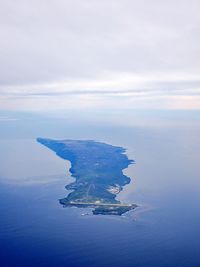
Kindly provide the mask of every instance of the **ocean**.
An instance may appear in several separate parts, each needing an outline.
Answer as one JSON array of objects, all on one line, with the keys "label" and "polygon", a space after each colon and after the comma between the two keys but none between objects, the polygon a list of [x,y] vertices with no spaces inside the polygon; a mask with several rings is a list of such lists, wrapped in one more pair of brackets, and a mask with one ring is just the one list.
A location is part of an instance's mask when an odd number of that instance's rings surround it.
[{"label": "ocean", "polygon": [[[200,198],[199,158],[200,144],[199,140],[200,132],[199,116],[198,112],[170,111],[128,111],[121,114],[114,112],[108,116],[100,112],[96,114],[89,113],[82,117],[78,114],[53,115],[49,114],[9,114],[14,120],[1,121],[1,144],[0,159],[1,163],[0,178],[0,194],[1,198],[0,213],[0,266],[5,267],[55,267],[59,266],[72,267],[135,267],[200,267],[200,226],[200,212],[199,208]],[[90,139],[124,147],[129,158],[135,160],[134,164],[124,171],[132,180],[117,197],[122,201],[137,204],[139,207],[123,216],[88,215],[86,209],[70,208],[63,208],[59,203],[59,199],[65,197],[67,193],[65,185],[72,181],[69,171],[70,164],[57,156],[51,151],[36,142],[36,137],[42,137],[58,139]]]}]

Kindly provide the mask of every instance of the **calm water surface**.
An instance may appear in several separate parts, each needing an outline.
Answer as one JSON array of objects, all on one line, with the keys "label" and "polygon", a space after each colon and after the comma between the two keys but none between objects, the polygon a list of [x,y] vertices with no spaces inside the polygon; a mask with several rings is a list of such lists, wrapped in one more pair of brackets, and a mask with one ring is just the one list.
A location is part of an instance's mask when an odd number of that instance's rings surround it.
[{"label": "calm water surface", "polygon": [[[123,267],[176,266],[196,267],[200,266],[200,212],[199,205],[200,201],[199,156],[200,147],[199,136],[200,132],[196,117],[193,123],[182,114],[181,124],[177,124],[167,115],[160,119],[161,124],[151,123],[147,117],[144,123],[134,125],[127,114],[127,124],[116,123],[112,125],[102,120],[97,125],[89,121],[82,124],[72,120],[42,119],[33,119],[29,121],[23,119],[1,123],[2,131],[0,158],[1,162],[0,179],[0,193],[1,197],[0,214],[0,266],[4,267],[19,266],[67,266],[71,267],[86,266],[118,266]],[[76,208],[64,208],[58,203],[58,199],[64,197],[66,193],[64,186],[72,180],[68,172],[69,164],[44,147],[40,146],[34,139],[39,136],[56,138],[77,139],[92,139],[126,147],[129,158],[135,160],[136,164],[129,167],[125,171],[133,180],[119,196],[120,200],[141,205],[138,209],[129,213],[125,217],[105,216],[81,216],[84,211]],[[176,118],[179,123],[181,118]]]}]

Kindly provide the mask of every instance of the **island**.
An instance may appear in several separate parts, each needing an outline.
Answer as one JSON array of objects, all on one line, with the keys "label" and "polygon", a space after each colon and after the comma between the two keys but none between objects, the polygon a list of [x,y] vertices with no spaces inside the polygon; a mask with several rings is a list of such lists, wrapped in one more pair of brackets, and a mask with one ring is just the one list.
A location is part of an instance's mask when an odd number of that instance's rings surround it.
[{"label": "island", "polygon": [[121,215],[136,208],[137,204],[125,204],[116,199],[116,195],[122,190],[124,186],[130,183],[131,179],[123,174],[123,170],[135,161],[129,160],[125,153],[125,149],[121,147],[115,146],[101,142],[90,140],[56,140],[44,138],[37,138],[38,142],[52,150],[60,157],[71,162],[71,166],[69,170],[71,174],[71,176],[75,178],[75,181],[67,185],[66,184],[66,189],[71,191],[66,197],[59,200],[60,204],[66,207],[92,208],[93,215],[101,214],[106,215]]}]

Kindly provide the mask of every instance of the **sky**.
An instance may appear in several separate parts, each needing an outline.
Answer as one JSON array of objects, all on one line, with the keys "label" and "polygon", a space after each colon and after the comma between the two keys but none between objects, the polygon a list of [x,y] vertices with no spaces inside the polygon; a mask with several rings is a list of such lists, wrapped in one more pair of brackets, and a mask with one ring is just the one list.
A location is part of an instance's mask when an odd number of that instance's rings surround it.
[{"label": "sky", "polygon": [[199,14],[200,6],[199,0],[95,0],[16,0],[0,0],[0,69],[0,110],[38,111],[64,109],[119,108],[128,109],[133,108],[146,109],[200,109],[200,18]]}]

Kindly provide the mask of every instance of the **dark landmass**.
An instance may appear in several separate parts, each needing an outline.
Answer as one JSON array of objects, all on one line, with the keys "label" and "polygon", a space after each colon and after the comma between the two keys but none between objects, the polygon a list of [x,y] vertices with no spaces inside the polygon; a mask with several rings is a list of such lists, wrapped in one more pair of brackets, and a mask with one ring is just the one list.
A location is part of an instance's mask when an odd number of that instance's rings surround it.
[{"label": "dark landmass", "polygon": [[124,153],[125,149],[121,147],[118,147],[103,143],[90,140],[85,141],[77,140],[56,140],[41,138],[37,138],[37,141],[47,147],[56,152],[57,155],[62,158],[71,162],[71,167],[69,170],[76,181],[65,186],[67,190],[73,190],[65,198],[58,200],[63,206],[88,207],[93,208],[93,214],[104,214],[121,215],[126,212],[138,206],[134,204],[124,204],[117,200],[116,199],[116,195],[122,190],[123,186],[130,183],[130,178],[123,174],[123,170],[135,161],[129,160]]}]

